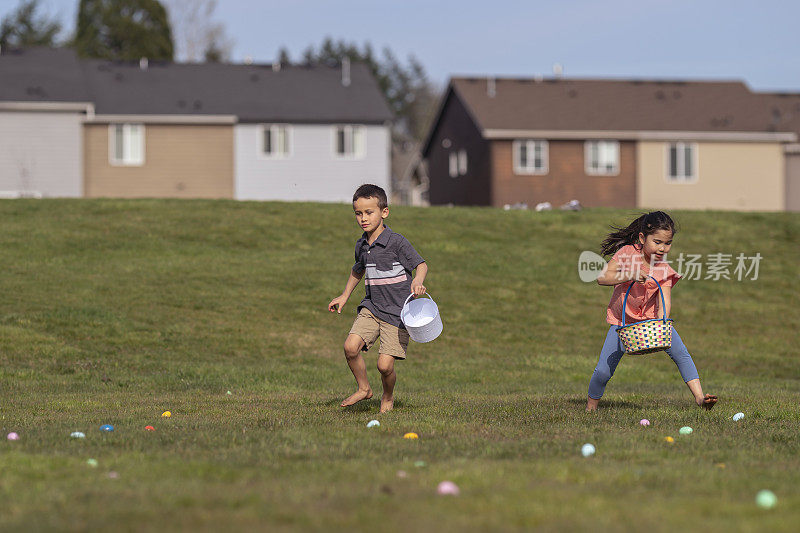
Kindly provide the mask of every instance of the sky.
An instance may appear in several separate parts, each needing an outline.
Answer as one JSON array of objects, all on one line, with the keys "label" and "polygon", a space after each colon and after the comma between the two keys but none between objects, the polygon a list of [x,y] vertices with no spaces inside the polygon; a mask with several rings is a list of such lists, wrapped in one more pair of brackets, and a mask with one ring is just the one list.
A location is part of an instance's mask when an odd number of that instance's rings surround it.
[{"label": "sky", "polygon": [[[218,0],[214,18],[223,24],[233,44],[232,60],[239,62],[249,56],[257,62],[273,62],[282,46],[289,50],[291,59],[299,60],[308,45],[318,45],[328,36],[361,45],[369,41],[376,51],[388,46],[401,60],[413,55],[423,64],[432,81],[443,86],[450,75],[519,76],[552,75],[554,63],[562,64],[565,77],[594,78],[637,78],[745,80],[754,90],[800,92],[800,3],[793,0],[728,1],[712,0],[493,0],[489,1],[459,0]],[[69,30],[73,29],[78,0],[39,0],[45,11],[61,19]],[[20,0],[0,0],[0,18],[14,10]]]}]

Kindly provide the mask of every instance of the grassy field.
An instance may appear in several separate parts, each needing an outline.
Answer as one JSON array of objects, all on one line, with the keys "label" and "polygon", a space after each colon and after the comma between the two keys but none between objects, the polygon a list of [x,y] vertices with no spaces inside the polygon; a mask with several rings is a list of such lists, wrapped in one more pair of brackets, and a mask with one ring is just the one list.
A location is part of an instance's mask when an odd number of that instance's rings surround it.
[{"label": "grassy field", "polygon": [[[504,530],[795,531],[800,519],[800,362],[798,358],[800,215],[673,212],[680,225],[672,253],[762,253],[758,281],[682,281],[673,292],[673,318],[698,367],[705,390],[721,397],[711,413],[697,410],[674,365],[665,354],[623,359],[596,414],[583,413],[587,385],[607,329],[604,318],[610,290],[577,279],[577,257],[582,250],[596,250],[609,224],[626,222],[634,212],[621,210],[543,213],[453,208],[393,208],[388,225],[407,236],[430,264],[427,287],[441,308],[446,330],[434,343],[410,346],[408,361],[399,363],[396,410],[378,417],[378,397],[343,411],[337,404],[355,388],[341,350],[364,287],[358,289],[340,316],[328,314],[326,305],[344,286],[358,232],[348,205],[165,201],[0,201],[2,275],[0,285],[0,530],[153,530],[204,529],[429,531]],[[765,511],[754,504],[755,493],[766,487],[778,495],[778,506]],[[437,497],[436,486],[449,479],[462,489],[459,497]],[[373,388],[380,390],[375,349],[366,356]],[[588,441],[598,448],[595,456],[583,459],[579,448]],[[685,424],[695,428],[691,436],[677,435]],[[408,430],[419,433],[418,441],[401,438]],[[100,424],[114,424],[114,433],[99,432]],[[380,428],[364,427],[373,417],[381,420]],[[17,442],[4,439],[11,430],[22,436]],[[72,431],[85,431],[86,439],[70,439]],[[653,421],[650,429],[638,426],[641,417]],[[730,418],[740,410],[747,416],[738,423]]]}]

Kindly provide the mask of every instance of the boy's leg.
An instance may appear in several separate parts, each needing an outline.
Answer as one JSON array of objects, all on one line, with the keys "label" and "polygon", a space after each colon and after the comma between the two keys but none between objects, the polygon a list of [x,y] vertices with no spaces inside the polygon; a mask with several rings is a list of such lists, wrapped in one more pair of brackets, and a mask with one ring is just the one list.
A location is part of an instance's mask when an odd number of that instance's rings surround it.
[{"label": "boy's leg", "polygon": [[393,409],[393,392],[396,381],[396,374],[394,368],[394,357],[386,354],[379,354],[378,359],[378,369],[381,375],[383,390],[380,412],[383,413]]},{"label": "boy's leg", "polygon": [[407,330],[399,328],[381,320],[380,341],[380,347],[378,361],[378,369],[381,374],[383,389],[380,412],[383,413],[392,410],[393,406],[393,393],[396,380],[396,375],[394,367],[395,359],[404,359],[409,341],[409,336]]},{"label": "boy's leg", "polygon": [[342,407],[350,406],[360,401],[371,398],[373,394],[369,385],[364,361],[360,351],[369,349],[378,337],[380,330],[380,326],[376,317],[366,309],[361,309],[355,320],[344,345],[344,351],[347,362],[357,382],[358,388],[356,392],[347,398],[341,403]]},{"label": "boy's leg", "polygon": [[695,398],[697,405],[706,409],[711,409],[717,401],[717,396],[709,394],[704,394],[701,386],[698,372],[688,351],[679,335],[673,326],[671,338],[671,347],[666,351],[678,367],[682,377]]},{"label": "boy's leg", "polygon": [[606,385],[612,376],[624,352],[615,326],[611,326],[608,332],[596,367],[590,380],[586,410],[591,411],[596,410],[600,399],[602,396]]}]

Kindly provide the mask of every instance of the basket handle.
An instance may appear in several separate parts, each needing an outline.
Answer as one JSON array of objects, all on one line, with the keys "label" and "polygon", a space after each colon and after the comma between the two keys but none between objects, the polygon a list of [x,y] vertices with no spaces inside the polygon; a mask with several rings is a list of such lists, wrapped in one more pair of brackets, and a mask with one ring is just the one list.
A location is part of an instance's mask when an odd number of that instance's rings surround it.
[{"label": "basket handle", "polygon": [[[406,299],[403,305],[403,307],[407,304],[412,297],[416,298],[414,294],[413,295],[413,291]],[[424,295],[427,295],[433,302],[433,299],[427,291]]]},{"label": "basket handle", "polygon": [[[626,291],[623,304],[622,321],[622,325],[619,327],[625,327],[626,323],[625,321],[626,317],[627,301],[630,291],[635,281],[631,281],[631,283]],[[660,284],[653,276],[647,276],[656,282],[661,297],[662,303],[662,310],[665,311],[666,310],[664,294]],[[663,323],[666,323],[666,313],[664,313]]]}]

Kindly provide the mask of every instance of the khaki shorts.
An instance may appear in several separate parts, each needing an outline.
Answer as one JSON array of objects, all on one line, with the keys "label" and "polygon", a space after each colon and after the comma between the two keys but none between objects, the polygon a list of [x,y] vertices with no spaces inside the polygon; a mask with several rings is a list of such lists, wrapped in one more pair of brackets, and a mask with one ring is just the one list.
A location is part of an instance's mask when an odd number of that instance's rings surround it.
[{"label": "khaki shorts", "polygon": [[378,318],[366,308],[362,308],[359,312],[354,322],[350,332],[361,337],[365,343],[363,351],[368,351],[378,338],[380,338],[380,346],[379,353],[389,355],[397,359],[406,359],[406,351],[409,341],[409,334],[405,329],[401,329],[386,322]]}]

